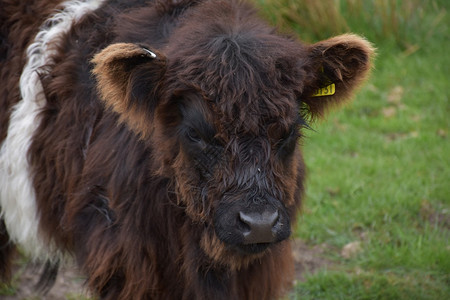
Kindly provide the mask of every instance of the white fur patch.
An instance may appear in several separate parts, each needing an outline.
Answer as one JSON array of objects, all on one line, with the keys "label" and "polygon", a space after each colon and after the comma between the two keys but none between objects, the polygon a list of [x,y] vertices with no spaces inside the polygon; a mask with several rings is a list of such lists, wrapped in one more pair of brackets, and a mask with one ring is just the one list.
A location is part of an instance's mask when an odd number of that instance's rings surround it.
[{"label": "white fur patch", "polygon": [[77,21],[84,15],[98,8],[105,0],[92,0],[74,1],[69,0],[62,4],[63,9],[56,13],[44,23],[34,40],[27,50],[27,61],[20,79],[20,89],[22,100],[15,105],[12,111],[7,136],[0,150],[0,199],[1,213],[12,241],[17,244],[21,245],[26,252],[36,258],[41,257],[46,257],[49,251],[53,252],[53,248],[42,240],[39,233],[39,217],[37,213],[35,190],[33,186],[31,169],[27,157],[30,145],[35,132],[41,121],[39,113],[46,103],[42,86],[37,73],[40,67],[52,62],[52,56],[55,52],[51,45],[59,42],[62,36],[69,31],[73,23]]}]

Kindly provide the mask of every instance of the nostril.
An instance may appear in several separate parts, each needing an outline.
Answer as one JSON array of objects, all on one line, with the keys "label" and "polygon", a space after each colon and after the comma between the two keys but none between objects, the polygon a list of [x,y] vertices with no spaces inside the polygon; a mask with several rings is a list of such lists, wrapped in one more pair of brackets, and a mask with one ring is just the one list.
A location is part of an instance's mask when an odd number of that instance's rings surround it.
[{"label": "nostril", "polygon": [[239,212],[239,217],[240,221],[250,227],[251,222],[252,224],[252,220],[251,216],[248,215],[242,212]]},{"label": "nostril", "polygon": [[238,223],[241,229],[244,233],[252,231],[251,230],[251,223],[247,216],[240,212],[238,218]]},{"label": "nostril", "polygon": [[276,222],[277,223],[279,219],[279,214],[277,210],[270,216],[271,223],[270,224],[272,227],[275,226]]}]

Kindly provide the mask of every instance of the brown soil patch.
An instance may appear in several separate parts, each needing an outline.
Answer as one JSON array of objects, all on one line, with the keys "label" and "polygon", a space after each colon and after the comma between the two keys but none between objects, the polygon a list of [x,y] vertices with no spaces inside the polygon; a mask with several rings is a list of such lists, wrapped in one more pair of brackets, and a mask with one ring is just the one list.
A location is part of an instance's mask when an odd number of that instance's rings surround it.
[{"label": "brown soil patch", "polygon": [[319,270],[325,268],[331,267],[333,264],[333,262],[326,258],[324,253],[328,250],[330,250],[330,246],[326,244],[314,245],[308,245],[303,241],[299,239],[295,239],[292,243],[293,254],[295,262],[295,280],[300,281],[304,281],[307,274],[313,274]]}]

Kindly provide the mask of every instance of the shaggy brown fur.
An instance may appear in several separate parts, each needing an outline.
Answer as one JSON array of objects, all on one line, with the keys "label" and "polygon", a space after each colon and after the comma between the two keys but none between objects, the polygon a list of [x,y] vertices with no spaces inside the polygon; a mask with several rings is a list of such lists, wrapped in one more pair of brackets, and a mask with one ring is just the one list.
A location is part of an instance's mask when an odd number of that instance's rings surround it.
[{"label": "shaggy brown fur", "polygon": [[[252,7],[240,1],[211,0],[199,1],[111,1],[96,11],[85,16],[64,36],[50,65],[42,69],[40,74],[47,102],[29,153],[40,218],[40,230],[48,241],[74,255],[88,278],[87,285],[103,299],[276,299],[285,292],[291,281],[293,264],[289,240],[290,228],[301,205],[304,190],[305,168],[298,142],[308,119],[322,116],[328,107],[342,103],[366,77],[371,66],[372,46],[356,35],[343,35],[308,46],[291,37],[280,35],[258,18]],[[44,8],[32,22],[14,22],[28,6],[17,6],[2,0],[0,6],[7,7],[8,14],[1,13],[1,81],[8,83],[0,88],[0,106],[10,108],[19,100],[18,83],[20,71],[24,64],[24,49],[37,31],[37,26],[48,14],[51,0],[35,6]],[[242,215],[261,216],[269,212],[277,215],[269,241],[247,242],[246,235],[250,225],[244,222]],[[328,97],[312,97],[313,93],[330,81],[336,83],[336,94]],[[0,139],[5,137],[10,111],[2,108],[0,118]],[[11,250],[0,252],[0,261],[7,261]],[[0,242],[4,243],[7,233],[2,231],[0,221]]]}]

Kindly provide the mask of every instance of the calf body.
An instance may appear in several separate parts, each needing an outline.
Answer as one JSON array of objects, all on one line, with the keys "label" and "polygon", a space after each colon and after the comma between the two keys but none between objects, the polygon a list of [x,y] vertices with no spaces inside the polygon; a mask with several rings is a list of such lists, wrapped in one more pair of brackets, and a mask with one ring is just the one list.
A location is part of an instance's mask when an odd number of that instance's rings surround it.
[{"label": "calf body", "polygon": [[[27,4],[2,0],[0,64],[0,144],[0,198],[1,216],[0,249],[1,272],[7,276],[10,257],[16,243],[34,257],[56,261],[66,253],[72,254],[87,277],[87,283],[93,292],[106,299],[271,299],[279,297],[290,283],[293,265],[288,237],[302,201],[305,168],[298,144],[308,120],[322,116],[328,107],[348,99],[356,86],[363,81],[370,68],[371,45],[356,35],[344,35],[308,46],[290,37],[280,35],[258,18],[250,6],[239,1],[68,1],[57,4],[53,1],[31,1]],[[332,83],[337,87],[333,95],[313,97],[316,90]]]}]

